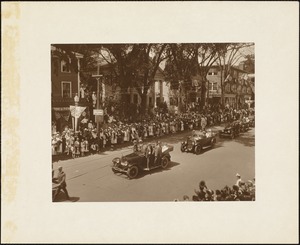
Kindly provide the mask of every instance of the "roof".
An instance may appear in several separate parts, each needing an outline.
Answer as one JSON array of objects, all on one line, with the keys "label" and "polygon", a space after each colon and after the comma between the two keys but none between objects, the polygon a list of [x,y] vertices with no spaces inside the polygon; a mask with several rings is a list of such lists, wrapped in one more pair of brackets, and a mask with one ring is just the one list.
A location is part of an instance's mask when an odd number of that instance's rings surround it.
[{"label": "roof", "polygon": [[[249,74],[250,73],[244,70],[239,69],[238,67],[232,66],[231,65],[230,69],[233,69],[238,71],[241,72]],[[217,65],[213,65],[213,66],[210,67],[212,68],[218,68],[221,66]],[[226,66],[228,66],[227,64]]]},{"label": "roof", "polygon": [[[85,57],[81,54],[76,52],[71,52],[78,58],[82,58]],[[51,45],[51,51],[56,51],[57,49],[55,46]]]}]

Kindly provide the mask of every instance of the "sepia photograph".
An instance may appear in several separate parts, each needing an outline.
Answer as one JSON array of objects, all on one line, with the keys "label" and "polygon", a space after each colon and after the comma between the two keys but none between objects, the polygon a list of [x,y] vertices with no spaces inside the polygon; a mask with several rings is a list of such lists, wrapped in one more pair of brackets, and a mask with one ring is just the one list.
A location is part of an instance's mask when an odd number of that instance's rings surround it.
[{"label": "sepia photograph", "polygon": [[103,201],[255,201],[255,62],[254,43],[248,43],[145,43],[123,44],[51,44],[51,77],[52,181],[52,195],[55,202],[78,201],[82,202]]},{"label": "sepia photograph", "polygon": [[80,243],[117,244],[240,244],[299,243],[299,4],[291,1],[256,2],[236,1],[172,1],[24,2],[1,1],[1,243],[60,244]]}]

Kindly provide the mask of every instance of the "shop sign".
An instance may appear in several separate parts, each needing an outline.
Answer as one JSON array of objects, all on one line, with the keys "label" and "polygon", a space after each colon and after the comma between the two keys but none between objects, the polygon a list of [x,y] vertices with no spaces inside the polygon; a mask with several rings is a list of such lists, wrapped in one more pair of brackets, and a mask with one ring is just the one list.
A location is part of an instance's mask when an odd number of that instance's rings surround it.
[{"label": "shop sign", "polygon": [[103,116],[104,112],[103,113],[103,109],[94,109],[93,111],[93,115],[98,116]]}]

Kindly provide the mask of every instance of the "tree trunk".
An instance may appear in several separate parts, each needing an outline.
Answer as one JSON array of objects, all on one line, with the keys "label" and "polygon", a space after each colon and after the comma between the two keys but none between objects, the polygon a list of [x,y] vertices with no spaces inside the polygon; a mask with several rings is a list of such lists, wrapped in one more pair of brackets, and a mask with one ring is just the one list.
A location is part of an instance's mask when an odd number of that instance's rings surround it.
[{"label": "tree trunk", "polygon": [[201,95],[200,106],[200,110],[204,110],[203,109],[206,104],[206,90],[207,90],[206,86],[207,80],[206,82],[206,77],[202,76],[201,77]]},{"label": "tree trunk", "polygon": [[141,96],[141,109],[140,113],[143,115],[145,115],[147,107],[147,91],[143,91],[143,92]]}]

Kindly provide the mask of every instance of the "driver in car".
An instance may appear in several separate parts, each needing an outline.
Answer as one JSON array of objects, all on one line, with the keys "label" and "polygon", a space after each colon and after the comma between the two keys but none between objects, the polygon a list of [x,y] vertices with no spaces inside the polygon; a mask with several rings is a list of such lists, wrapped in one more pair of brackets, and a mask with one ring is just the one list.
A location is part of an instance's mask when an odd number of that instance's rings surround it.
[{"label": "driver in car", "polygon": [[138,150],[138,145],[137,140],[133,140],[133,152],[137,152],[139,149]]}]

